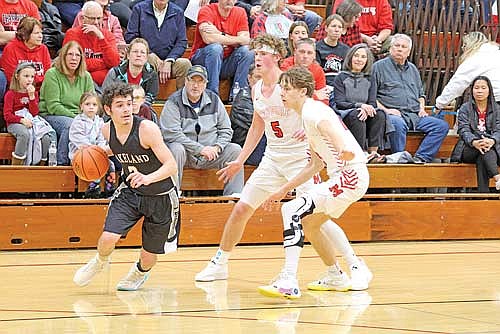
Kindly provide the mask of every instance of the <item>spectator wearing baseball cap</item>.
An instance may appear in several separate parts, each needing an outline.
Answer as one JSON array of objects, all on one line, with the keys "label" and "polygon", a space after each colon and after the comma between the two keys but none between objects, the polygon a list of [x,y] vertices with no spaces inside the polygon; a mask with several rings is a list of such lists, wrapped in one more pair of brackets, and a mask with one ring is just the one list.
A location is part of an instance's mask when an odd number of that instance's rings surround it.
[{"label": "spectator wearing baseball cap", "polygon": [[[185,86],[170,96],[165,104],[160,117],[160,126],[164,140],[171,151],[178,165],[178,177],[176,181],[177,185],[181,189],[183,171],[184,167],[199,169],[221,169],[227,163],[236,159],[242,148],[237,144],[231,142],[233,132],[228,114],[223,103],[217,94],[207,89],[208,78],[207,69],[200,65],[194,65],[187,71]],[[239,194],[243,187],[244,181],[243,168],[230,181],[225,184],[223,195],[227,196]]]}]

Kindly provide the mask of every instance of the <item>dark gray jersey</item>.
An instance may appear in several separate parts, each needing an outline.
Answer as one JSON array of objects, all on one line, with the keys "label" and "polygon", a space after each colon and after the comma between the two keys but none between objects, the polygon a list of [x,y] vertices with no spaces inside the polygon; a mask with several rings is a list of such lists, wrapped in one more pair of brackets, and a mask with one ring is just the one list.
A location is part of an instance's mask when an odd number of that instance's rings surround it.
[{"label": "dark gray jersey", "polygon": [[137,188],[132,188],[129,183],[125,181],[129,174],[136,171],[146,175],[154,172],[160,168],[162,164],[158,159],[152,149],[146,149],[142,147],[140,143],[139,130],[140,123],[145,120],[134,115],[132,128],[130,133],[124,144],[121,144],[116,137],[116,132],[113,121],[110,122],[110,133],[109,144],[114,155],[123,167],[123,179],[126,183],[133,191],[142,195],[157,195],[166,193],[174,187],[173,180],[169,177],[165,179],[151,184],[147,186],[143,185]]}]

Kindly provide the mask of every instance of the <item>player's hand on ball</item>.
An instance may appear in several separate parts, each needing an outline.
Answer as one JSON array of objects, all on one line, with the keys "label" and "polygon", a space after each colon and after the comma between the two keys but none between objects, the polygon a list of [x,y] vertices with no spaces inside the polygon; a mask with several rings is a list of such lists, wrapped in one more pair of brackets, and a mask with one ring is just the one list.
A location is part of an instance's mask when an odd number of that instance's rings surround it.
[{"label": "player's hand on ball", "polygon": [[127,180],[132,188],[137,188],[143,185],[148,185],[152,182],[150,182],[148,176],[138,172],[134,171],[134,172],[130,174],[127,178]]},{"label": "player's hand on ball", "polygon": [[354,152],[345,150],[343,150],[340,154],[340,159],[346,161],[350,161],[355,158],[353,157],[355,156]]},{"label": "player's hand on ball", "polygon": [[237,161],[232,161],[227,163],[225,167],[216,172],[216,175],[219,175],[218,179],[219,181],[223,181],[225,183],[229,182],[243,167],[243,164]]}]

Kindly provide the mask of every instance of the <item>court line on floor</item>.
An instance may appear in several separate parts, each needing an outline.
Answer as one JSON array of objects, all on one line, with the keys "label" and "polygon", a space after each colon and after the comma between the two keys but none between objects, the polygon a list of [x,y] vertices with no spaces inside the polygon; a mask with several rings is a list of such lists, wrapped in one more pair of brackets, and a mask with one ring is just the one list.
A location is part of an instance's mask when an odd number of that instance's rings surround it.
[{"label": "court line on floor", "polygon": [[[247,311],[286,310],[325,308],[332,308],[350,306],[351,304],[340,304],[336,305],[301,305],[281,307],[258,307],[236,308],[230,308],[218,310],[212,309],[202,309],[178,311],[146,312],[131,313],[129,312],[104,312],[94,311],[86,312],[85,318],[95,318],[125,316],[143,316],[154,315],[171,316],[194,317],[202,317],[218,319],[223,319],[244,320],[247,318],[241,317],[233,317],[223,316],[219,314],[217,316],[201,315],[196,315],[197,313],[212,312],[225,312],[238,311],[243,312]],[[459,300],[437,301],[403,302],[371,303],[370,306],[400,306],[404,305],[408,306],[412,305],[447,304],[476,303],[481,303],[498,302],[494,299],[478,299],[476,300]],[[13,322],[51,320],[72,319],[83,318],[78,315],[69,315],[67,316],[39,317],[25,318],[0,319],[0,322]],[[74,311],[62,310],[49,310],[5,309],[0,309],[0,312],[17,312],[74,314]],[[447,333],[449,332],[432,331],[373,326],[361,325],[351,325],[352,327],[393,330],[401,330],[418,333]],[[297,321],[300,323],[326,325],[340,325],[335,323],[323,322]],[[488,322],[460,318],[463,320],[492,324]],[[408,309],[406,310],[419,311],[421,310]],[[252,320],[266,320],[256,318]],[[476,332],[470,332],[471,334]]]},{"label": "court line on floor", "polygon": [[[498,251],[475,251],[431,252],[400,253],[370,254],[357,254],[361,257],[379,257],[402,256],[419,256],[452,255],[465,255],[488,254],[500,254],[500,250]],[[88,262],[67,262],[63,263],[38,263],[28,264],[24,263],[20,264],[1,264],[0,268],[30,267],[47,266],[70,266],[86,264]],[[231,258],[230,262],[237,261],[273,260],[282,260],[282,257],[251,257],[245,258],[241,257],[239,258]],[[165,259],[167,260],[158,260],[157,263],[178,263],[201,262],[208,262],[208,259],[190,259],[171,260]],[[320,257],[317,255],[313,255],[309,256],[301,256],[301,259],[315,259]],[[132,261],[112,261],[111,264],[128,264]]]}]

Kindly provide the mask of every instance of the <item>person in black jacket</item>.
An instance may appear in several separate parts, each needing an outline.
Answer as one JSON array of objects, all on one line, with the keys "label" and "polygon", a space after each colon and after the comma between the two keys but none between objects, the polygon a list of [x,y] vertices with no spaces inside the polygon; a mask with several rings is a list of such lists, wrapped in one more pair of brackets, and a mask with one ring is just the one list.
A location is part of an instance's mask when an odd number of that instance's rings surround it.
[{"label": "person in black jacket", "polygon": [[369,48],[365,43],[354,45],[349,51],[344,60],[343,67],[343,71],[337,75],[334,81],[334,110],[341,116],[343,121],[355,137],[359,144],[368,155],[368,162],[384,162],[384,157],[380,157],[376,151],[383,146],[386,129],[386,115],[382,110],[377,109],[376,98],[376,91],[371,79],[371,69],[373,62],[373,57]]},{"label": "person in black jacket", "polygon": [[[235,98],[231,108],[230,118],[233,134],[231,142],[236,143],[243,147],[249,129],[253,119],[253,113],[254,111],[250,88],[249,87],[245,87],[239,91]],[[263,156],[266,146],[266,136],[264,135],[255,149],[244,164],[258,166]],[[261,78],[260,74],[255,73],[255,66],[251,65],[249,69],[248,80],[251,88]]]},{"label": "person in black jacket", "polygon": [[460,138],[452,153],[451,160],[455,162],[476,163],[478,191],[482,193],[489,193],[489,179],[494,177],[496,189],[500,191],[500,175],[498,171],[500,151],[500,107],[495,101],[491,82],[487,76],[478,76],[473,81],[471,85],[472,96],[469,101],[463,104],[458,112],[458,133]]}]

